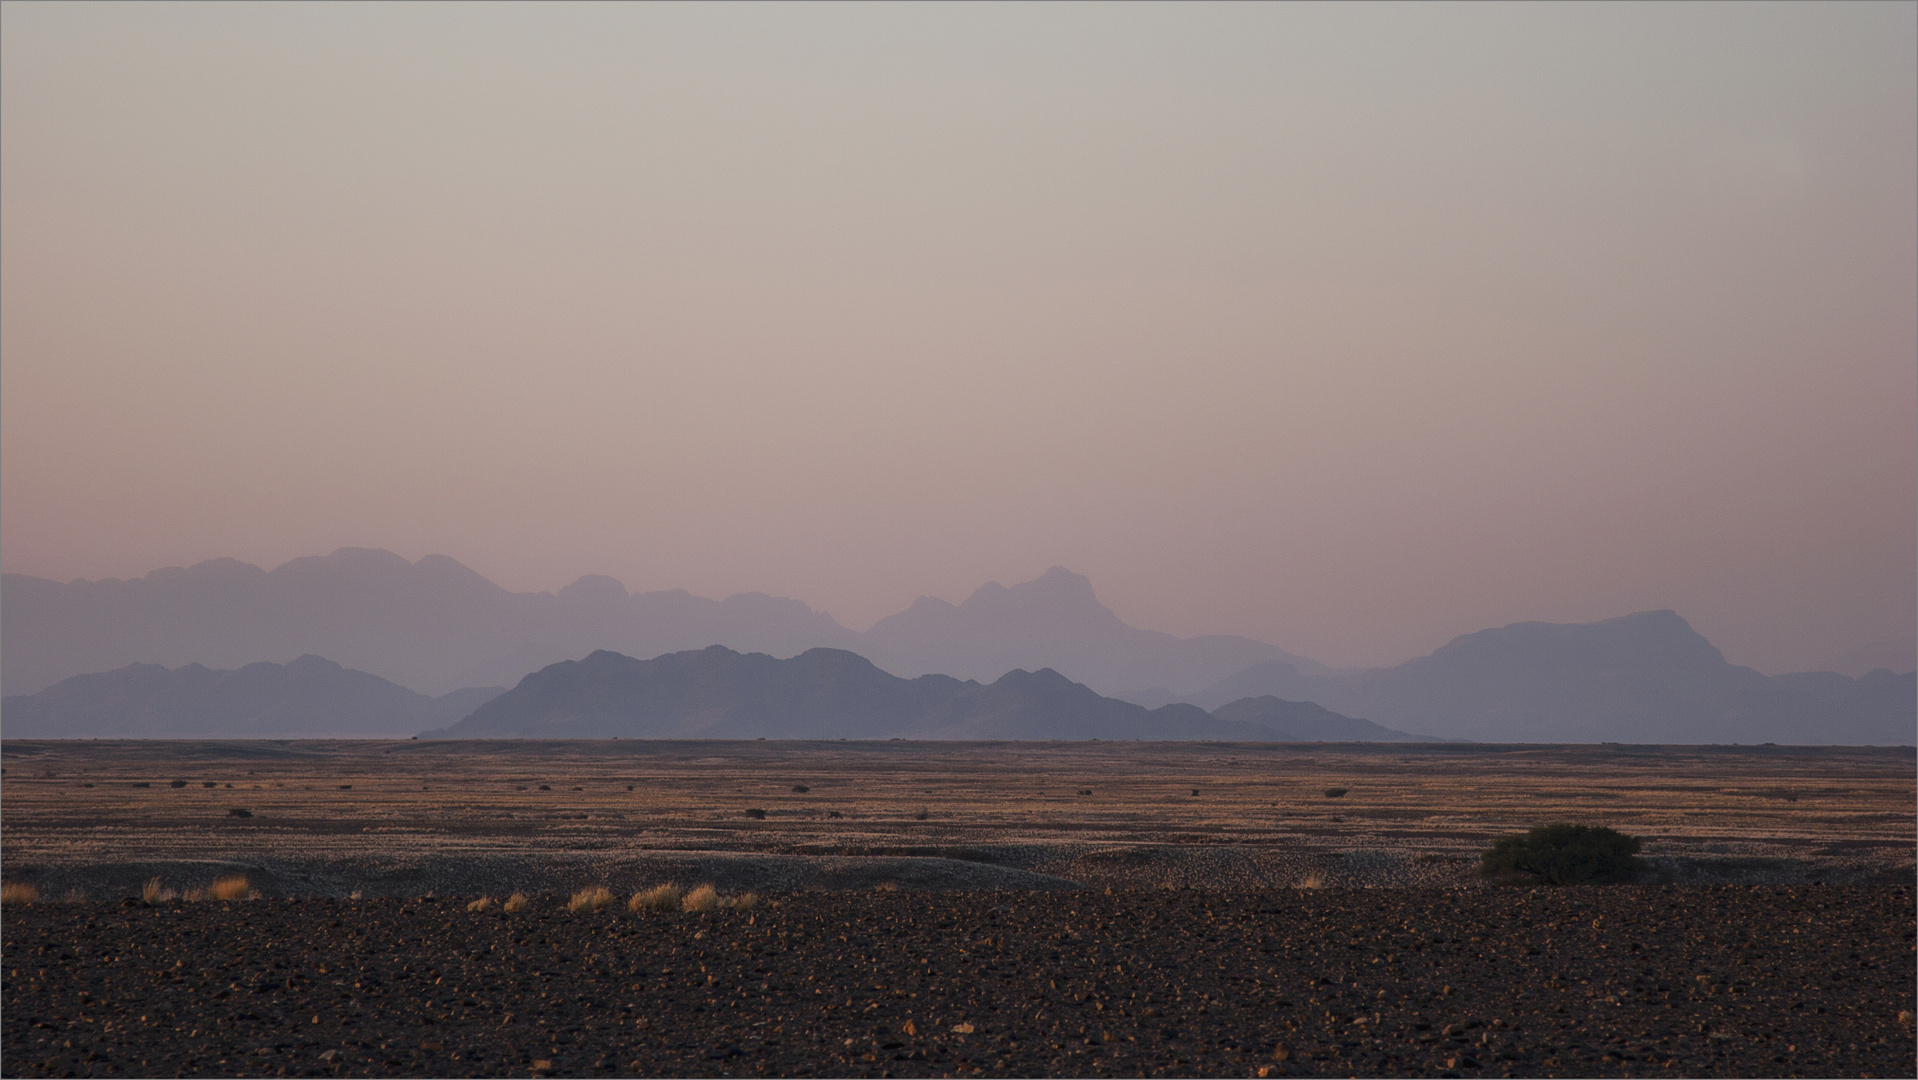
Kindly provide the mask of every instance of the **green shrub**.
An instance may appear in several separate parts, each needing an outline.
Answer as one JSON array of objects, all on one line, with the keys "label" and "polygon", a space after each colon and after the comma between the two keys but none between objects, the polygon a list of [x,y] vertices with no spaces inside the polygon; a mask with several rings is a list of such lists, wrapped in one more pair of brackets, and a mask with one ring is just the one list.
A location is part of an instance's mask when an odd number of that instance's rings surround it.
[{"label": "green shrub", "polygon": [[1487,877],[1519,884],[1546,884],[1550,885],[1628,883],[1637,879],[1641,869],[1637,854],[1640,849],[1640,840],[1609,828],[1562,823],[1538,827],[1523,835],[1500,838],[1481,858],[1481,873]]}]

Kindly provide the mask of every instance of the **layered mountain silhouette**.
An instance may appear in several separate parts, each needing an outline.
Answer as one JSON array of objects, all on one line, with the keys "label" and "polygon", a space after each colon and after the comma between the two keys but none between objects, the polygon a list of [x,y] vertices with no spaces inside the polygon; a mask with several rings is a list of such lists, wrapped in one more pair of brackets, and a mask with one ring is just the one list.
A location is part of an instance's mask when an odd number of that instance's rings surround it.
[{"label": "layered mountain silhouette", "polygon": [[8,738],[237,738],[404,737],[455,721],[503,691],[501,687],[468,688],[432,699],[368,673],[347,669],[329,660],[308,654],[286,664],[254,663],[236,670],[212,670],[196,663],[170,670],[157,664],[132,664],[110,671],[71,677],[37,694],[6,697],[0,705]]},{"label": "layered mountain silhouette", "polygon": [[447,729],[425,732],[422,737],[874,739],[878,738],[1071,740],[1100,739],[1270,741],[1320,740],[1413,741],[1417,737],[1306,705],[1282,702],[1244,703],[1215,715],[1185,703],[1152,710],[1098,694],[1050,669],[1010,671],[988,685],[935,673],[907,679],[889,674],[854,652],[820,647],[785,660],[715,646],[642,660],[608,651],[545,667]]},{"label": "layered mountain silhouette", "polygon": [[1182,639],[1128,626],[1096,599],[1089,580],[1058,567],[1021,586],[988,584],[959,606],[926,597],[861,634],[798,601],[751,593],[713,601],[680,590],[632,595],[613,577],[586,576],[556,593],[511,593],[445,555],[412,562],[385,550],[344,548],[328,556],[295,559],[269,572],[229,558],[154,572],[140,579],[62,583],[10,573],[0,580],[0,679],[7,694],[33,693],[69,676],[137,663],[198,664],[226,668],[314,653],[429,694],[472,685],[511,685],[528,672],[602,648],[643,657],[715,644],[790,657],[813,647],[845,648],[872,657],[883,669],[906,676],[935,672],[991,680],[1014,668],[1052,668],[1108,694],[1139,687],[1164,687],[1168,696],[1192,693],[1253,664],[1280,661],[1317,673],[1321,664],[1238,636]]},{"label": "layered mountain silhouette", "polygon": [[177,666],[194,662],[222,669],[313,653],[431,695],[473,685],[512,685],[529,671],[605,647],[645,656],[717,643],[789,655],[814,646],[853,644],[857,635],[798,601],[747,593],[716,602],[678,590],[631,595],[614,579],[591,575],[556,593],[511,593],[449,557],[430,555],[412,563],[386,550],[343,548],[327,556],[295,559],[271,571],[228,558],[155,572],[138,579],[63,583],[8,573],[0,582],[0,679],[7,694],[32,693],[75,674],[103,671],[135,662]]},{"label": "layered mountain silhouette", "polygon": [[1461,636],[1430,655],[1393,667],[1350,672],[1311,672],[1281,661],[1257,665],[1222,680],[1188,701],[1204,706],[1265,694],[1316,702],[1328,708],[1443,737],[1502,742],[1787,743],[1910,745],[1918,740],[1918,676],[1879,670],[1857,678],[1826,672],[1768,676],[1730,663],[1680,616],[1670,611],[1653,611],[1587,624],[1520,623]]},{"label": "layered mountain silhouette", "polygon": [[862,637],[862,651],[886,670],[907,676],[934,672],[987,681],[1013,669],[1053,668],[1108,694],[1150,688],[1202,688],[1254,664],[1283,663],[1320,675],[1332,670],[1317,662],[1247,638],[1223,635],[1185,638],[1129,627],[1097,599],[1089,578],[1055,566],[1034,581],[1008,587],[993,582],[981,587],[960,605],[924,596],[904,611],[877,622]]},{"label": "layered mountain silhouette", "polygon": [[[1825,671],[1770,677],[1732,664],[1673,611],[1648,612],[1589,624],[1522,623],[1462,636],[1431,655],[1388,668],[1341,672],[1263,643],[1236,637],[1180,638],[1130,627],[1099,602],[1087,578],[1056,567],[1030,583],[983,586],[960,605],[925,597],[860,634],[796,600],[749,593],[714,601],[678,591],[631,594],[615,579],[590,575],[555,593],[512,593],[443,555],[411,562],[384,550],[348,548],[267,570],[229,559],[152,572],[141,579],[66,583],[10,574],[0,581],[0,679],[8,695],[35,693],[73,676],[136,664],[234,669],[311,653],[430,695],[470,686],[511,685],[551,664],[602,651],[652,657],[713,646],[791,658],[818,648],[859,653],[884,673],[907,678],[935,673],[996,688],[1008,672],[1057,672],[1062,681],[1150,708],[1179,703],[1213,709],[1251,697],[1310,703],[1400,730],[1482,741],[1738,742],[1912,744],[1918,737],[1918,676],[1879,669],[1857,679]],[[5,734],[24,735],[9,697]],[[1277,719],[1241,718],[1288,731]]]}]

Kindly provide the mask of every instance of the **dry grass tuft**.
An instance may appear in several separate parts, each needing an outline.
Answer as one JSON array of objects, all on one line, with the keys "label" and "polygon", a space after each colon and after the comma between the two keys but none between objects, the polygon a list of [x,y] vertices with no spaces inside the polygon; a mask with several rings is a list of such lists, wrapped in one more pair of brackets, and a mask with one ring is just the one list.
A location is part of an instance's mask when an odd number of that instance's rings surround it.
[{"label": "dry grass tuft", "polygon": [[471,912],[483,912],[488,910],[494,905],[495,901],[490,897],[482,897],[467,904],[467,910]]},{"label": "dry grass tuft", "polygon": [[1324,884],[1323,876],[1318,871],[1309,874],[1299,882],[1298,888],[1302,889],[1311,890],[1322,888]]},{"label": "dry grass tuft", "polygon": [[521,892],[515,892],[503,903],[503,911],[507,913],[516,913],[526,910],[531,907],[531,900]]},{"label": "dry grass tuft", "polygon": [[719,899],[716,889],[710,884],[702,884],[687,892],[681,902],[682,909],[688,912],[703,912],[711,910],[719,906]]},{"label": "dry grass tuft", "polygon": [[592,886],[576,892],[568,902],[567,909],[572,912],[588,911],[595,912],[613,903],[614,897],[611,891],[603,886]]},{"label": "dry grass tuft", "polygon": [[882,881],[873,886],[874,892],[896,892],[900,891],[900,887],[898,883],[893,881]]},{"label": "dry grass tuft", "polygon": [[33,903],[40,901],[40,891],[34,885],[18,882],[0,883],[0,904]]},{"label": "dry grass tuft", "polygon": [[683,895],[681,887],[673,883],[667,883],[634,894],[628,903],[628,909],[636,913],[650,911],[670,911],[679,908]]},{"label": "dry grass tuft", "polygon": [[759,899],[755,893],[746,892],[726,899],[723,904],[736,910],[750,910],[756,907]]},{"label": "dry grass tuft", "polygon": [[247,878],[242,875],[233,875],[218,879],[207,889],[207,894],[210,899],[222,901],[229,901],[255,898],[258,894],[252,890]]},{"label": "dry grass tuft", "polygon": [[142,900],[150,905],[177,899],[179,895],[174,889],[164,887],[160,878],[156,876],[144,883],[141,894]]}]

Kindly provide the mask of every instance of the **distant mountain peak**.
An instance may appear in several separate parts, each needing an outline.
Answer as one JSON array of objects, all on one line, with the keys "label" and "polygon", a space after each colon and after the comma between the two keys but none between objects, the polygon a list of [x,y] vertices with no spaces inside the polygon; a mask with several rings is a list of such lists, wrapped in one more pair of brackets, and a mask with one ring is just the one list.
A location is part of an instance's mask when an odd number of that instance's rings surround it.
[{"label": "distant mountain peak", "polygon": [[1648,659],[1661,664],[1684,663],[1724,664],[1721,652],[1674,610],[1658,609],[1587,623],[1568,624],[1527,621],[1461,635],[1414,665],[1431,659],[1467,656],[1513,656],[1512,650],[1535,656],[1541,651],[1578,655],[1594,661],[1603,656],[1620,663],[1628,658]]},{"label": "distant mountain peak", "polygon": [[627,589],[618,579],[605,575],[587,574],[557,592],[557,597],[563,600],[584,601],[625,600],[629,597]]},{"label": "distant mountain peak", "polygon": [[993,615],[1023,613],[1040,613],[1063,614],[1117,621],[1117,617],[1099,601],[1089,578],[1055,565],[1036,579],[1008,587],[994,581],[981,587],[959,606],[962,612]]}]

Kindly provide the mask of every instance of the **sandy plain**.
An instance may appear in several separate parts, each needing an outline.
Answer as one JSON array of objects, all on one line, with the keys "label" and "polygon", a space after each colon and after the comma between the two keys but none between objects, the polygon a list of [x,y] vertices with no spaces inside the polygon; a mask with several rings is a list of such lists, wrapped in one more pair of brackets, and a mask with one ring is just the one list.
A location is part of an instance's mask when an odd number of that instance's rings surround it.
[{"label": "sandy plain", "polygon": [[45,897],[131,897],[153,876],[184,890],[237,871],[268,896],[345,897],[561,893],[598,883],[625,893],[658,881],[711,881],[725,889],[963,889],[1407,887],[1480,888],[1474,860],[1495,837],[1557,820],[1610,826],[1643,838],[1652,881],[1675,883],[1912,883],[1917,769],[1912,748],[1401,745],[1318,744],[533,741],[142,742],[98,740],[0,743],[0,836],[7,880],[33,882]]}]

